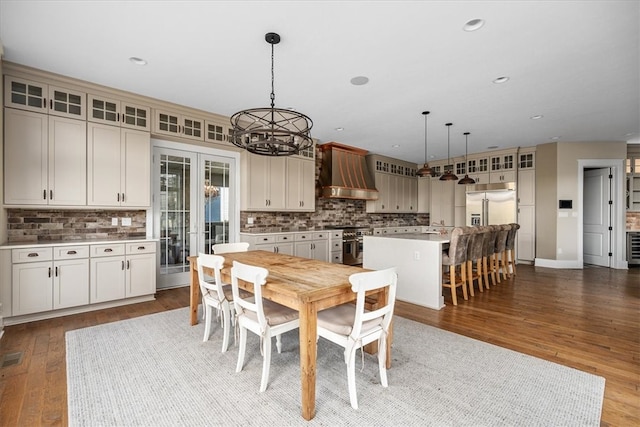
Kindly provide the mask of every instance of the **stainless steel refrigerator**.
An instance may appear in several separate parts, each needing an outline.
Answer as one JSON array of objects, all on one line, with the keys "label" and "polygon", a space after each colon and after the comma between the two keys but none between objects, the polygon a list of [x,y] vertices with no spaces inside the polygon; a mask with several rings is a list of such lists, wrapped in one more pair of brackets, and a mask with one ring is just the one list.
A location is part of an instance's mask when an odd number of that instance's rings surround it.
[{"label": "stainless steel refrigerator", "polygon": [[480,184],[467,186],[466,201],[466,225],[470,226],[487,225],[516,223],[517,211],[515,183],[500,183],[498,184]]}]

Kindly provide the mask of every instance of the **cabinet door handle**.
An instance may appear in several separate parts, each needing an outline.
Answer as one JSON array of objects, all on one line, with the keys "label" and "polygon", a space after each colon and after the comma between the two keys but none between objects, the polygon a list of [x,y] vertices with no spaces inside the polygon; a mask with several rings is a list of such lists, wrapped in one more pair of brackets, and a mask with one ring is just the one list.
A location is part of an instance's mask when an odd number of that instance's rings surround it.
[{"label": "cabinet door handle", "polygon": [[30,253],[26,256],[31,257],[37,257],[40,255],[37,253]]},{"label": "cabinet door handle", "polygon": [[[121,120],[121,114],[119,113],[117,113],[117,121],[120,122]],[[122,122],[124,122],[124,114],[122,114]]]},{"label": "cabinet door handle", "polygon": [[66,253],[69,255],[76,255],[77,253],[78,252],[74,250],[70,250]]},{"label": "cabinet door handle", "polygon": [[144,250],[146,248],[144,246],[140,246],[136,249],[140,250]]},{"label": "cabinet door handle", "polygon": [[121,269],[123,270],[125,269],[125,265],[124,261],[121,261]]},{"label": "cabinet door handle", "polygon": [[52,269],[50,266],[48,269],[48,277],[51,278],[52,274]]},{"label": "cabinet door handle", "polygon": [[53,192],[54,191],[50,190],[50,200],[53,200]]},{"label": "cabinet door handle", "polygon": [[58,267],[56,265],[55,270],[55,276],[58,277],[59,275],[58,271]]},{"label": "cabinet door handle", "polygon": [[53,110],[53,101],[51,98],[49,101],[50,106],[49,109],[52,110]]},{"label": "cabinet door handle", "polygon": [[117,193],[117,201],[120,202],[120,193]]},{"label": "cabinet door handle", "polygon": [[128,259],[126,262],[126,269],[129,270],[130,268],[130,262]]},{"label": "cabinet door handle", "polygon": [[46,200],[46,190],[47,189],[43,190],[43,200]]},{"label": "cabinet door handle", "polygon": [[103,250],[105,251],[104,252],[110,253],[108,252],[113,252],[113,249],[111,248],[107,248]]},{"label": "cabinet door handle", "polygon": [[125,200],[125,193],[122,193],[122,200],[121,200],[124,204]]}]

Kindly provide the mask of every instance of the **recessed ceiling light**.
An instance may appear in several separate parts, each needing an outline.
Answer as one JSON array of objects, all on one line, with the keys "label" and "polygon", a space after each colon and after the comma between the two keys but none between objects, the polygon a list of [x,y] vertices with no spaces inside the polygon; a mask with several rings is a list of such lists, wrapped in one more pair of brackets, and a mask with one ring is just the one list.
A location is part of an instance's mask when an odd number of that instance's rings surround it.
[{"label": "recessed ceiling light", "polygon": [[633,133],[626,133],[628,134],[623,135],[627,137],[632,136],[635,134]]},{"label": "recessed ceiling light", "polygon": [[558,140],[562,137],[558,136],[554,136],[554,137],[549,138],[552,140]]},{"label": "recessed ceiling light", "polygon": [[473,19],[469,21],[463,26],[464,31],[470,32],[475,31],[479,29],[484,26],[485,22],[483,19]]},{"label": "recessed ceiling light", "polygon": [[496,149],[500,147],[496,145],[495,145],[491,146],[488,146],[487,149]]},{"label": "recessed ceiling light", "polygon": [[503,77],[499,77],[493,80],[493,83],[498,84],[506,83],[510,78],[506,76],[501,76]]},{"label": "recessed ceiling light", "polygon": [[339,132],[340,132],[344,130],[344,128],[342,127],[338,127],[334,129]]},{"label": "recessed ceiling light", "polygon": [[392,147],[394,148],[398,148],[401,146],[398,144],[393,144]]},{"label": "recessed ceiling light", "polygon": [[129,60],[133,63],[137,65],[143,66],[147,64],[147,61],[141,58],[135,57],[130,57]]},{"label": "recessed ceiling light", "polygon": [[356,85],[364,85],[368,83],[369,79],[368,77],[364,76],[358,76],[354,77],[350,80],[351,84]]},{"label": "recessed ceiling light", "polygon": [[535,120],[537,120],[543,118],[543,115],[533,115],[535,116],[531,116],[530,119]]}]

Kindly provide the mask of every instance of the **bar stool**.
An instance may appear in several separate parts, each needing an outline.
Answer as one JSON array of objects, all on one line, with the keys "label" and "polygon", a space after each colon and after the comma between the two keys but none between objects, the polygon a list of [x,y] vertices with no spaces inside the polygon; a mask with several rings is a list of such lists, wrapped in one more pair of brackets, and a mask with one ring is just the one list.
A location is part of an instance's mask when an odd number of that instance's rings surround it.
[{"label": "bar stool", "polygon": [[487,227],[489,230],[489,237],[487,241],[485,250],[487,261],[487,270],[491,275],[492,282],[494,286],[500,283],[500,278],[497,273],[496,254],[496,242],[498,237],[499,227],[498,225],[488,225]]},{"label": "bar stool", "polygon": [[508,235],[506,245],[506,255],[507,271],[511,266],[511,271],[514,276],[516,275],[515,245],[517,231],[520,227],[520,225],[516,223],[510,223],[511,228]]},{"label": "bar stool", "polygon": [[[475,296],[473,282],[477,279],[479,291],[483,293],[482,272],[483,244],[484,235],[483,237],[483,231],[478,227],[465,227],[464,229],[465,233],[470,233],[471,235],[468,245],[467,256],[467,280],[471,296]],[[474,266],[474,261],[475,263],[475,269]]]},{"label": "bar stool", "polygon": [[[448,251],[443,252],[442,259],[443,266],[448,266],[448,272],[443,273],[443,281],[442,286],[450,288],[453,304],[457,306],[457,288],[462,287],[464,299],[468,301],[466,264],[467,254],[467,247],[471,234],[464,234],[462,227],[455,227],[450,234],[450,241]],[[457,266],[460,266],[460,274],[457,274]]]},{"label": "bar stool", "polygon": [[506,244],[508,236],[511,226],[507,224],[499,225],[498,236],[496,240],[496,249],[495,254],[496,268],[496,272],[499,278],[501,272],[502,276],[505,280],[511,277],[508,268],[506,261]]},{"label": "bar stool", "polygon": [[[489,284],[489,273],[491,272],[490,265],[490,258],[493,252],[493,248],[495,240],[495,237],[491,226],[478,226],[479,229],[483,237],[482,242],[482,273],[486,289],[490,289]],[[495,285],[495,276],[492,277]]]}]

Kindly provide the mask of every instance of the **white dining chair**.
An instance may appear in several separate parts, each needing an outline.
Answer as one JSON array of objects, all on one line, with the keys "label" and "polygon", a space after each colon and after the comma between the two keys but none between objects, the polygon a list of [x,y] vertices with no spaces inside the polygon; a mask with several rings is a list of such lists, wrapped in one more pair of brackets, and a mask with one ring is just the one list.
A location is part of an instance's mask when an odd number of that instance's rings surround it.
[{"label": "white dining chair", "polygon": [[[226,352],[228,348],[231,327],[232,317],[235,308],[232,306],[233,294],[230,285],[222,283],[221,276],[221,270],[224,264],[224,257],[217,255],[199,253],[197,260],[197,267],[198,277],[202,298],[205,328],[203,342],[205,342],[209,339],[211,332],[212,316],[213,318],[212,308],[217,309],[222,315],[223,342],[222,347],[222,353]],[[204,271],[205,268],[213,269],[214,275],[209,277]],[[207,279],[213,277],[213,280]]]},{"label": "white dining chair", "polygon": [[[386,341],[394,309],[397,281],[397,275],[395,267],[382,270],[352,274],[349,279],[353,290],[357,295],[355,304],[348,303],[318,312],[317,317],[317,325],[318,335],[343,347],[344,351],[344,360],[347,366],[347,373],[350,402],[353,409],[358,409],[358,405],[355,380],[355,362],[357,349],[378,340],[378,359],[380,379],[383,388],[388,386],[386,370]],[[365,310],[365,303],[366,291],[379,290],[388,286],[388,296],[386,304],[370,311]]]},{"label": "white dining chair", "polygon": [[[276,345],[278,353],[281,353],[282,346],[280,334],[299,328],[299,316],[297,311],[271,301],[262,298],[262,286],[265,285],[269,270],[263,268],[244,264],[234,261],[231,271],[233,299],[236,312],[236,326],[239,330],[239,351],[236,372],[241,372],[244,364],[247,336],[247,329],[260,337],[261,352],[263,356],[263,365],[260,392],[265,392],[268,383],[270,366],[272,337],[276,335]],[[244,297],[239,288],[238,280],[253,283],[254,296],[249,298]]]},{"label": "white dining chair", "polygon": [[226,253],[240,252],[244,252],[248,251],[249,243],[245,242],[238,242],[234,243],[221,243],[212,245],[212,249],[213,253],[218,255]]}]

